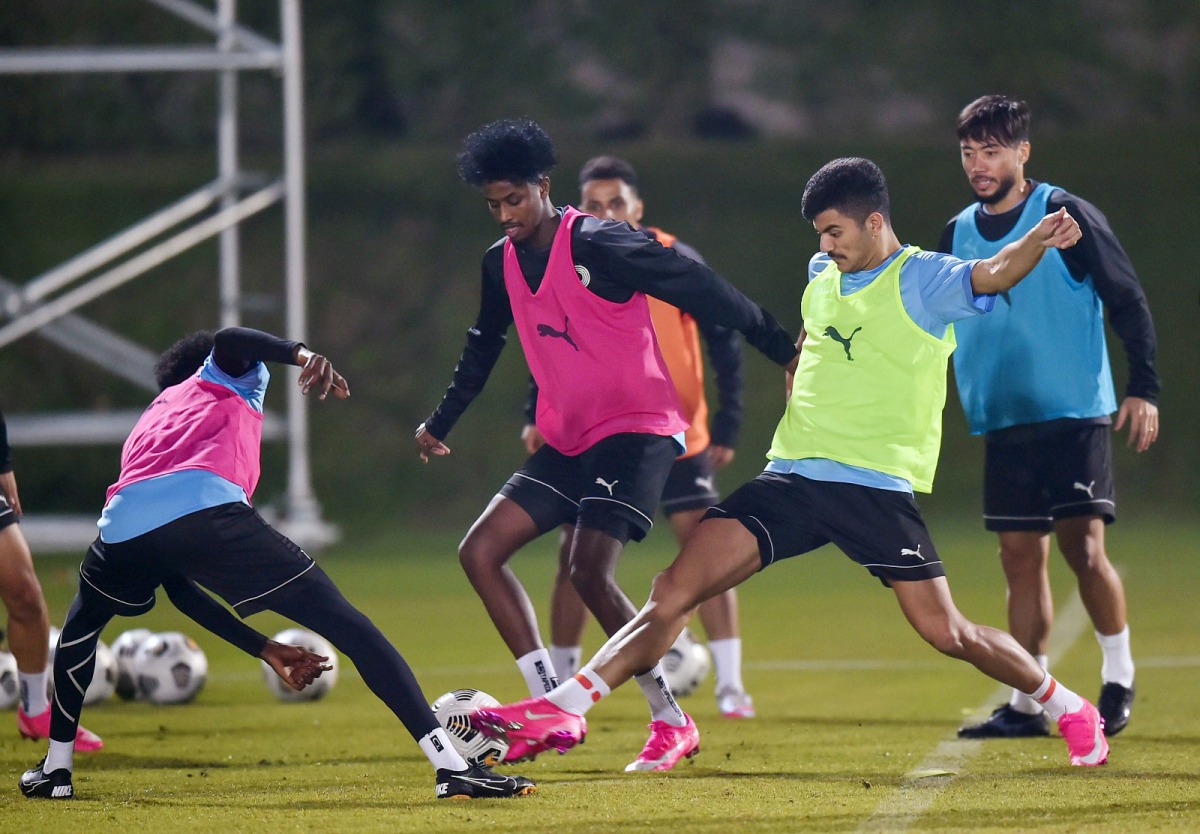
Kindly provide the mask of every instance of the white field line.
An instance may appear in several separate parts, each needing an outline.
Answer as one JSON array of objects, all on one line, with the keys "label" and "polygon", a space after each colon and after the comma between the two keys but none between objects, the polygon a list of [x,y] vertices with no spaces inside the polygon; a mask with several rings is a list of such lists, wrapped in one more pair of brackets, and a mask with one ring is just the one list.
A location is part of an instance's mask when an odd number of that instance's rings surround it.
[{"label": "white field line", "polygon": [[[931,660],[859,659],[745,661],[742,669],[752,671],[791,672],[850,671],[901,671],[910,672],[915,670],[944,668],[947,659],[935,657]],[[472,666],[423,666],[413,668],[419,680],[431,675],[461,676],[465,679],[474,680],[484,676],[516,674],[513,661]],[[1182,655],[1178,656],[1163,656],[1135,657],[1137,668],[1191,668],[1200,666],[1200,655]],[[209,681],[241,681],[260,677],[258,672],[250,670],[239,662],[236,670],[209,672]],[[339,669],[339,679],[360,677],[351,664],[343,664]]]},{"label": "white field line", "polygon": [[[878,804],[872,814],[857,830],[861,832],[903,832],[909,830],[933,804],[940,794],[980,751],[986,742],[979,740],[964,740],[953,736],[940,742],[918,766],[907,773],[898,790]],[[1090,621],[1076,589],[1061,614],[1056,616],[1048,650],[1050,668],[1090,627]],[[985,717],[997,702],[1007,700],[1012,692],[1010,687],[1001,685],[965,718],[969,721]],[[947,776],[928,776],[931,771],[946,771]]]}]

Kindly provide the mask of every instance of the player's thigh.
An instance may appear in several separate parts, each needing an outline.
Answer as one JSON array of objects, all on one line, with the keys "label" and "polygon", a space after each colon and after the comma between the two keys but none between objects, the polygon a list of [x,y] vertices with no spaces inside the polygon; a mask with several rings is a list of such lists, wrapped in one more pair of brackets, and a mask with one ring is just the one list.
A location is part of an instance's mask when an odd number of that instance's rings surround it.
[{"label": "player's thigh", "polygon": [[[573,527],[578,513],[581,490],[581,464],[578,456],[567,456],[548,445],[542,445],[509,479],[497,495],[510,501],[528,515],[539,535],[564,524],[569,524]],[[480,522],[498,505],[494,499],[480,518]]]},{"label": "player's thigh", "polygon": [[605,438],[580,455],[582,493],[578,517],[578,527],[603,532],[621,541],[642,540],[651,528],[668,474],[676,459],[679,447],[673,438],[641,433],[622,433]]},{"label": "player's thigh", "polygon": [[663,490],[660,505],[662,512],[669,517],[678,532],[680,525],[677,520],[680,516],[689,515],[693,517],[692,526],[697,523],[703,512],[721,500],[715,484],[715,473],[709,454],[707,450],[689,457],[676,459],[671,468]]},{"label": "player's thigh", "polygon": [[713,517],[703,520],[688,539],[679,555],[655,580],[650,600],[665,603],[672,612],[688,610],[740,584],[762,568],[758,538],[738,519]]},{"label": "player's thigh", "polygon": [[523,505],[510,498],[498,493],[485,510],[473,523],[459,546],[460,561],[469,572],[474,568],[504,564],[524,545],[537,538],[544,532]]},{"label": "player's thigh", "polygon": [[1051,513],[1057,530],[1060,522],[1066,519],[1097,516],[1107,524],[1115,520],[1115,493],[1112,463],[1111,432],[1109,425],[1083,425],[1057,434],[1052,444],[1047,444],[1043,458]]},{"label": "player's thigh", "polygon": [[819,526],[844,553],[887,585],[897,581],[926,580],[945,575],[942,563],[913,496],[904,492],[829,481],[814,487],[810,498]]},{"label": "player's thigh", "polygon": [[32,556],[17,523],[9,523],[0,529],[0,599],[11,612],[16,607],[26,606],[41,598],[41,589],[33,567]]},{"label": "player's thigh", "polygon": [[984,484],[984,519],[986,529],[999,533],[1010,531],[1048,533],[1052,526],[1051,501],[1043,475],[1044,469],[1039,459],[1041,452],[1038,443],[998,443],[990,442],[985,445]]}]

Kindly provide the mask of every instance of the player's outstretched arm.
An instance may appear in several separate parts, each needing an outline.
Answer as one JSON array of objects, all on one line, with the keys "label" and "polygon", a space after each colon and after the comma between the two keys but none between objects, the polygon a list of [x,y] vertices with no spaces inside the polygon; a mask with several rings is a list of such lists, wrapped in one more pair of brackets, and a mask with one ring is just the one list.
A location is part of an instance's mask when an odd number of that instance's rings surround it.
[{"label": "player's outstretched arm", "polygon": [[1019,240],[1007,245],[991,258],[980,260],[973,269],[971,276],[972,288],[976,294],[988,295],[1002,292],[1010,289],[1022,280],[1037,264],[1048,248],[1066,249],[1078,243],[1083,235],[1077,222],[1064,208],[1052,214],[1047,215]]}]

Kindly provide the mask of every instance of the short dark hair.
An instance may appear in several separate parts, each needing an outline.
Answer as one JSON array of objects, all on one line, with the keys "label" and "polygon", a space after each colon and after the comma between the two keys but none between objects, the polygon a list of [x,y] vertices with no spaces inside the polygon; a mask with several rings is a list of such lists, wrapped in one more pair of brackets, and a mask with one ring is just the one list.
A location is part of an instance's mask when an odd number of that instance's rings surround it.
[{"label": "short dark hair", "polygon": [[160,355],[155,365],[155,379],[161,391],[187,379],[196,373],[213,349],[214,341],[214,332],[210,330],[192,332],[179,340]]},{"label": "short dark hair", "polygon": [[475,188],[491,182],[535,183],[548,176],[557,161],[551,139],[537,123],[527,119],[506,119],[488,123],[466,137],[463,143],[464,150],[456,157],[461,178]]},{"label": "short dark hair", "polygon": [[638,184],[638,179],[636,171],[630,163],[619,157],[608,155],[601,155],[588,160],[581,169],[579,175],[579,182],[580,188],[592,180],[620,179],[636,191]]},{"label": "short dark hair", "polygon": [[994,141],[1007,147],[1013,147],[1029,139],[1031,112],[1026,102],[1001,95],[985,95],[968,104],[960,113],[957,120],[957,132],[960,142],[968,140],[980,142]]},{"label": "short dark hair", "polygon": [[864,158],[851,157],[835,159],[827,163],[812,175],[805,187],[801,203],[801,212],[805,220],[812,222],[816,216],[829,209],[837,210],[862,224],[871,213],[878,212],[886,219],[890,219],[890,201],[885,178],[880,168],[873,162]]}]

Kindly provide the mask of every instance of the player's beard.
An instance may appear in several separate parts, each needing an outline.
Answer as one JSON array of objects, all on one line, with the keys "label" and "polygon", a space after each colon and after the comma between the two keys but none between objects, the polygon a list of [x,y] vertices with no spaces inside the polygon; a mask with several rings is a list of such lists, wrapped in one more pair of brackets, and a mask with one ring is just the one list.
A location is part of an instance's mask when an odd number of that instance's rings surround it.
[{"label": "player's beard", "polygon": [[998,180],[998,186],[995,192],[989,196],[981,196],[977,194],[980,203],[987,205],[993,205],[1005,199],[1016,185],[1016,179],[1015,175],[1009,175]]}]

